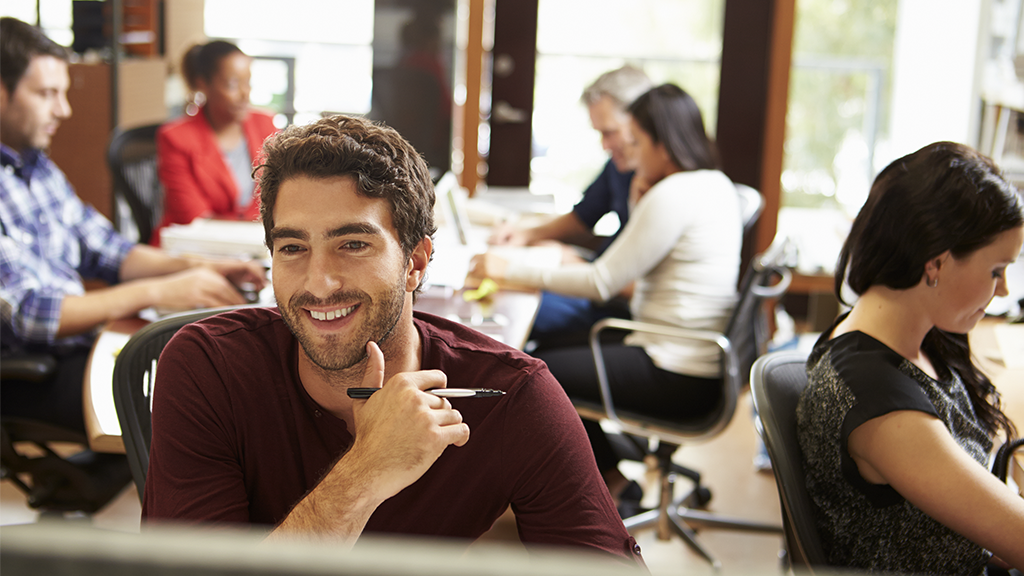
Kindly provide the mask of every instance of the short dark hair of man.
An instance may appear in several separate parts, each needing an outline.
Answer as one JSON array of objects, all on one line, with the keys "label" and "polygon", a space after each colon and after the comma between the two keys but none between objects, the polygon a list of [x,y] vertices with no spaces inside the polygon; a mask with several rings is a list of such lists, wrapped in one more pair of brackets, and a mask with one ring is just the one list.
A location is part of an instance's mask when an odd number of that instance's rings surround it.
[{"label": "short dark hair of man", "polygon": [[27,69],[33,57],[38,56],[52,56],[67,62],[69,58],[67,50],[46,36],[38,27],[31,25],[12,17],[2,17],[0,21],[0,78],[9,95],[15,92],[17,85]]},{"label": "short dark hair of man", "polygon": [[333,115],[303,126],[291,126],[264,142],[262,163],[254,170],[260,196],[260,211],[268,248],[273,251],[271,232],[274,227],[273,211],[281,184],[291,178],[304,176],[315,179],[350,176],[354,179],[359,193],[367,197],[387,199],[391,207],[391,214],[404,253],[407,258],[424,237],[432,237],[436,230],[433,218],[435,197],[433,184],[426,163],[413,147],[392,128],[357,117]]}]

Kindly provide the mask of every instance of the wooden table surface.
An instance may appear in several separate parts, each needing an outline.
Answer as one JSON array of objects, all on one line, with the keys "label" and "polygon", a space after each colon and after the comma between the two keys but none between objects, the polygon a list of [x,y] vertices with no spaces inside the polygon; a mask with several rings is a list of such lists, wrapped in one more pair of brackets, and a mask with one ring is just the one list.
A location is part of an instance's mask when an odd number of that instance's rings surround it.
[{"label": "wooden table surface", "polygon": [[[970,334],[971,348],[981,368],[992,380],[1001,396],[1002,409],[1017,427],[1019,435],[1024,435],[1024,365],[1013,365],[1022,361],[1024,357],[1016,356],[1010,359],[1009,368],[1003,354],[1016,354],[1016,351],[1001,350],[996,334],[996,327],[1005,323],[1002,319],[992,318],[984,318]],[[1015,465],[1012,473],[1024,497],[1024,449],[1019,449],[1016,454]],[[1024,332],[1024,324],[1010,325],[1010,330]]]}]

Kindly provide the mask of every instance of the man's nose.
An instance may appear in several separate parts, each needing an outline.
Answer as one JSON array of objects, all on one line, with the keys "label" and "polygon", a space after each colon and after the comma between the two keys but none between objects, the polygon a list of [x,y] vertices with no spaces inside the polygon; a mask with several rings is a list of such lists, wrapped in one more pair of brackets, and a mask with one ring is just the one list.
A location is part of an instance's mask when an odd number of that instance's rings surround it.
[{"label": "man's nose", "polygon": [[320,299],[328,296],[341,288],[344,284],[340,270],[329,254],[322,254],[313,253],[310,257],[310,262],[306,277],[305,287],[308,292]]},{"label": "man's nose", "polygon": [[60,93],[57,99],[54,111],[54,115],[59,119],[63,120],[71,117],[72,111],[69,101],[68,102],[66,93]]}]

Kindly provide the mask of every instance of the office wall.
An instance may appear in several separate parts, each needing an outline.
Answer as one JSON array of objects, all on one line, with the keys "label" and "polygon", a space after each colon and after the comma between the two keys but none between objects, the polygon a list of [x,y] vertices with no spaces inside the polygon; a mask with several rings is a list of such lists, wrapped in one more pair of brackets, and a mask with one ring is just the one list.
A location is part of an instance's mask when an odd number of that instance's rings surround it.
[{"label": "office wall", "polygon": [[148,124],[163,122],[168,117],[164,103],[165,99],[166,65],[162,59],[154,58],[130,58],[121,61],[119,70],[122,80],[118,86],[119,108],[119,127],[123,129]]},{"label": "office wall", "polygon": [[976,145],[978,128],[979,71],[976,65],[979,48],[979,36],[981,17],[986,0],[900,0],[894,51],[893,98],[891,132],[891,148],[885,156],[894,159],[916,150],[929,143],[941,140],[950,140]]},{"label": "office wall", "polygon": [[[72,116],[63,122],[53,138],[49,152],[52,159],[64,172],[82,200],[92,205],[106,217],[113,219],[112,179],[106,161],[106,152],[112,133],[112,125],[110,64],[104,63],[88,64],[76,63],[69,67],[71,83],[68,99],[72,109]],[[124,128],[163,121],[167,116],[164,101],[165,67],[161,59],[140,58],[122,60],[118,85],[119,107],[119,127]]]},{"label": "office wall", "polygon": [[165,58],[170,72],[179,73],[180,63],[183,55],[192,45],[206,40],[204,29],[204,0],[164,0],[164,9]]}]

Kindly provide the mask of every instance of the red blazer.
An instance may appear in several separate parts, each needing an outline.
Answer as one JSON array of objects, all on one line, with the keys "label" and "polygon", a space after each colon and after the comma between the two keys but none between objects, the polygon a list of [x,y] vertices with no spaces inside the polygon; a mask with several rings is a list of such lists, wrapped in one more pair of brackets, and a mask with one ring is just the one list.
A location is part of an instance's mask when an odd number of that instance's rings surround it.
[{"label": "red blazer", "polygon": [[[244,211],[238,208],[239,189],[230,170],[224,161],[211,127],[201,109],[195,116],[184,116],[160,127],[157,134],[157,151],[158,175],[164,187],[164,214],[150,241],[154,246],[159,246],[161,228],[171,224],[186,224],[198,217],[214,217],[235,219],[256,220],[260,216],[257,198]],[[255,160],[265,139],[277,130],[270,115],[253,109],[245,120],[243,128],[251,159]]]}]

